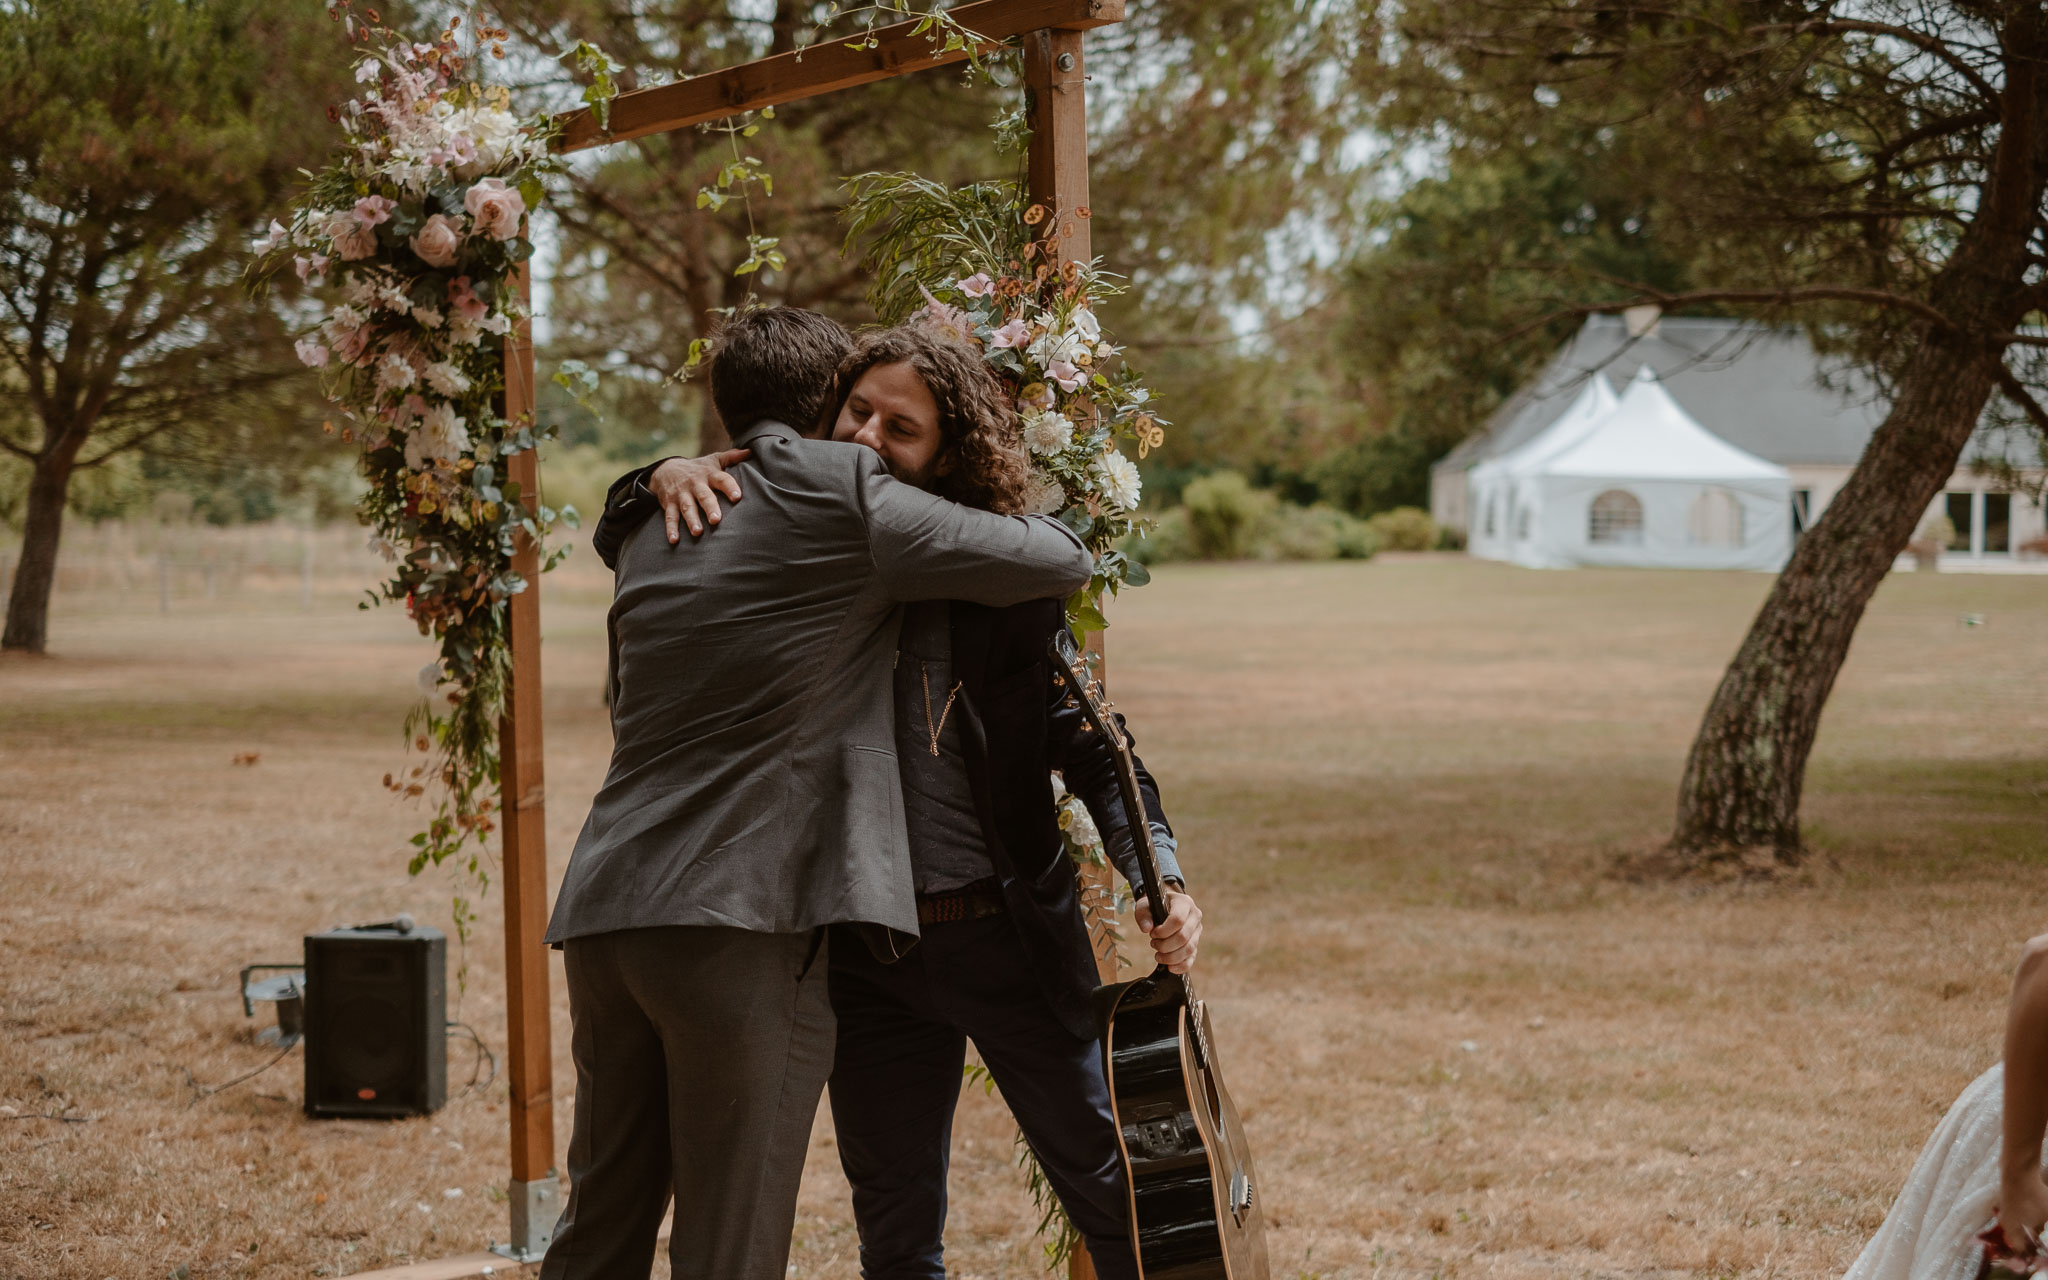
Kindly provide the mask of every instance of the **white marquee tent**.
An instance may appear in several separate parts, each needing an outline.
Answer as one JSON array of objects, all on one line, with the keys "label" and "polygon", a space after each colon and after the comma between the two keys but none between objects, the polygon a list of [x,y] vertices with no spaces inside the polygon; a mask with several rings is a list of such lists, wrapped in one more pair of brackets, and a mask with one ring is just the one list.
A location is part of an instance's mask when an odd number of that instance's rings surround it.
[{"label": "white marquee tent", "polygon": [[1596,377],[1557,421],[1523,446],[1474,470],[1471,478],[1474,521],[1473,554],[1537,567],[1600,565],[1777,571],[1791,555],[1790,472],[1733,445],[1705,429],[1672,399],[1646,364],[1619,399]]},{"label": "white marquee tent", "polygon": [[1518,524],[1526,527],[1521,539],[1527,540],[1529,482],[1519,480],[1536,465],[1579,442],[1614,410],[1618,400],[1606,375],[1596,373],[1557,419],[1521,445],[1475,466],[1469,477],[1471,523],[1468,546],[1474,556],[1499,560],[1512,559]]}]

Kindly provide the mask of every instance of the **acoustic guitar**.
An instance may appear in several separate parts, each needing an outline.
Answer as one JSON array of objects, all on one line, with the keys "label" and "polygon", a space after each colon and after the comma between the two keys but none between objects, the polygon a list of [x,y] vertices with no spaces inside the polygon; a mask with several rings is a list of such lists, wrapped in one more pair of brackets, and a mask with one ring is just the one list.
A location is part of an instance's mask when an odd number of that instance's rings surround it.
[{"label": "acoustic guitar", "polygon": [[[1107,1076],[1130,1193],[1134,1251],[1145,1280],[1268,1280],[1268,1264],[1254,1168],[1239,1115],[1221,1078],[1207,1010],[1188,978],[1161,965],[1143,979],[1098,987],[1094,1007],[1102,1032]],[[1115,751],[1121,795],[1136,843],[1143,891],[1155,921],[1166,918],[1165,895],[1128,740],[1071,637],[1063,631],[1052,642],[1055,679],[1068,686],[1091,731],[1103,734]]]}]

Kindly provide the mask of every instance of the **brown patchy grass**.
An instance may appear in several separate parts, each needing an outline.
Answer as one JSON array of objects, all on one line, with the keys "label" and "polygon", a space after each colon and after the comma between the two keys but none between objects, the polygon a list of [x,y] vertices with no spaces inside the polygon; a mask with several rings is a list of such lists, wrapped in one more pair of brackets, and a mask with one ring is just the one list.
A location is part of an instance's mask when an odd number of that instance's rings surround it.
[{"label": "brown patchy grass", "polygon": [[[1724,887],[1631,885],[1607,874],[1617,859],[1658,842],[1696,716],[1768,582],[1756,576],[1603,572],[1539,574],[1437,556],[1361,565],[1176,567],[1117,607],[1111,679],[1164,783],[1211,923],[1203,964],[1225,1064],[1257,1146],[1277,1277],[1639,1275],[1830,1277],[1854,1256],[1949,1097],[1995,1057],[2005,978],[2016,941],[2039,929],[2048,798],[2048,593],[2037,579],[1900,576],[1882,591],[1834,697],[1808,787],[1815,870],[1787,884]],[[22,1117],[0,1119],[0,1277],[331,1276],[474,1249],[503,1226],[503,1080],[419,1122],[309,1122],[299,1114],[298,1054],[224,1093],[194,1093],[265,1062],[233,993],[239,964],[294,956],[301,933],[405,910],[444,919],[447,885],[406,879],[398,848],[411,820],[375,783],[401,757],[396,728],[427,650],[399,616],[353,611],[354,582],[329,581],[309,617],[290,578],[156,614],[154,593],[78,592],[60,600],[52,660],[0,663],[0,1100]],[[561,867],[609,747],[598,690],[604,582],[584,571],[549,581],[546,661],[551,850]],[[1040,1272],[1001,1104],[969,1091],[958,1130],[949,1254],[959,1276],[1024,1278]],[[796,1276],[855,1276],[853,1232],[822,1115],[798,1223]],[[489,899],[459,1015],[502,1043],[502,970]],[[558,1099],[572,1091],[557,982]],[[467,1056],[451,1044],[451,1083],[468,1080]]]}]

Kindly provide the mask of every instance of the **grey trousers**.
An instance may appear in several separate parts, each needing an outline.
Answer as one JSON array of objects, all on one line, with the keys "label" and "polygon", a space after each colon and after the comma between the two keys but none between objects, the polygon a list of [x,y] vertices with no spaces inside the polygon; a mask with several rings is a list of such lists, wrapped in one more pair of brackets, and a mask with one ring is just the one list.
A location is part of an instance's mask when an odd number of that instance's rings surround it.
[{"label": "grey trousers", "polygon": [[808,1138],[833,1058],[834,1024],[827,988],[823,933],[767,934],[712,926],[633,929],[572,939],[564,945],[577,1089],[569,1154],[570,1196],[541,1269],[542,1280],[647,1277],[671,1191],[678,1207],[669,1249],[674,1280],[784,1280]]}]

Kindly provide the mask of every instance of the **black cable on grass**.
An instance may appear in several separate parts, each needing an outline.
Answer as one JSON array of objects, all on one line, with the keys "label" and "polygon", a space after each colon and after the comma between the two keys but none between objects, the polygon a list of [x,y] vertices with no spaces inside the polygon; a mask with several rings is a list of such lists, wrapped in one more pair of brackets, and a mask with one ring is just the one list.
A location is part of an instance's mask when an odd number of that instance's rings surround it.
[{"label": "black cable on grass", "polygon": [[207,1097],[212,1096],[252,1079],[273,1067],[291,1052],[298,1040],[281,1048],[277,1054],[260,1066],[239,1076],[216,1085],[201,1085],[189,1069],[179,1064],[177,1068],[184,1076],[194,1095],[187,1106]]},{"label": "black cable on grass", "polygon": [[[451,1036],[459,1031],[470,1038],[476,1049],[470,1080],[458,1096],[462,1096],[488,1089],[495,1080],[497,1069],[495,1056],[475,1029],[462,1021],[449,1021],[446,1029]],[[486,1062],[489,1066],[489,1073],[479,1085],[478,1076]]]}]

